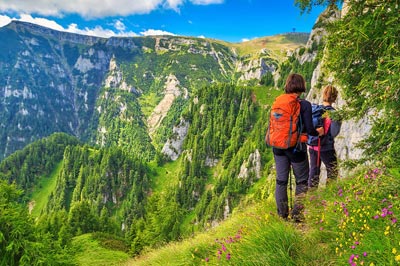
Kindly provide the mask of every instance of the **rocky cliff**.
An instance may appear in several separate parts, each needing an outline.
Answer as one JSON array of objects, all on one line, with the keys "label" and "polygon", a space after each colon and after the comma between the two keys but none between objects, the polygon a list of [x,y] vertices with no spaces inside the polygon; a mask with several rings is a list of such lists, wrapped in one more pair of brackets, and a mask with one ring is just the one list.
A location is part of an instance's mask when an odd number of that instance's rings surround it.
[{"label": "rocky cliff", "polygon": [[[159,130],[167,131],[173,136],[172,127],[179,123],[180,117],[166,119],[172,110],[176,110],[176,104],[187,101],[192,90],[211,83],[257,80],[268,72],[275,72],[278,64],[277,60],[271,60],[267,49],[260,49],[256,54],[242,56],[233,48],[226,44],[205,39],[167,36],[123,38],[112,37],[108,39],[61,32],[28,23],[14,21],[0,29],[0,77],[0,93],[3,97],[0,106],[0,159],[34,141],[57,131],[69,133],[85,141],[105,146],[119,141],[110,137],[119,125],[110,122],[115,118],[126,116],[130,103],[120,99],[129,97],[135,106],[130,112],[136,112],[134,119],[132,113],[124,121],[137,121],[138,126],[146,128],[147,134],[153,136]],[[129,133],[119,132],[120,136],[131,134],[130,140],[138,138],[133,128]],[[162,147],[166,141],[165,137],[155,139],[164,143],[155,144]],[[120,108],[103,102],[112,99]],[[128,94],[110,96],[115,92]]]}]

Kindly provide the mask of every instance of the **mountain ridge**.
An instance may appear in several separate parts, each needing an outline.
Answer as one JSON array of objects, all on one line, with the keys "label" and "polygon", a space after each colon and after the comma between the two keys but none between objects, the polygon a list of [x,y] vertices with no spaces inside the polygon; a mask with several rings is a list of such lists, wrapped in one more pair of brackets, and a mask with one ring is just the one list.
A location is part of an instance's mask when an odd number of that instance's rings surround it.
[{"label": "mountain ridge", "polygon": [[[107,144],[107,139],[99,142],[99,134],[104,136],[103,131],[108,129],[98,125],[100,102],[99,96],[103,86],[115,87],[118,91],[127,90],[137,93],[132,99],[142,108],[149,110],[156,108],[157,102],[153,103],[142,101],[152,94],[161,101],[164,96],[164,87],[168,86],[168,77],[172,75],[176,77],[178,89],[182,95],[190,94],[193,88],[216,82],[254,83],[267,73],[273,73],[278,67],[279,61],[277,56],[258,45],[243,56],[234,50],[236,45],[225,46],[219,41],[212,41],[208,39],[174,36],[120,37],[102,38],[58,31],[26,22],[14,21],[0,29],[1,38],[0,45],[7,54],[0,55],[0,76],[4,79],[0,83],[0,91],[5,97],[1,105],[5,111],[0,117],[1,124],[0,131],[0,152],[2,158],[32,141],[58,131],[69,133],[87,141]],[[169,125],[163,125],[170,128],[180,120],[177,116]],[[272,42],[278,45],[284,36]],[[106,82],[112,76],[113,83]],[[180,96],[172,101],[180,101]],[[16,132],[9,136],[8,131]],[[158,147],[164,143],[155,143]],[[158,122],[157,126],[164,126]],[[12,127],[7,129],[6,124]],[[169,110],[163,111],[167,114]]]}]

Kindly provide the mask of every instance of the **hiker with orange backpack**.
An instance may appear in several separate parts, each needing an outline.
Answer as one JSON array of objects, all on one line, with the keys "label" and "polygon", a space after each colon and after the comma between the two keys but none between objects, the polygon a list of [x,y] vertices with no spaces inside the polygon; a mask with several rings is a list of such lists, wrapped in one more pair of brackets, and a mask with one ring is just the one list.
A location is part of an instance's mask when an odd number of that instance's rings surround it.
[{"label": "hiker with orange backpack", "polygon": [[312,122],[311,103],[303,99],[300,99],[300,95],[306,91],[305,80],[300,74],[290,74],[286,81],[284,94],[277,97],[272,105],[270,115],[268,129],[265,139],[267,145],[273,148],[276,171],[276,185],[275,196],[278,215],[287,220],[289,216],[288,195],[287,191],[290,171],[292,167],[295,178],[296,185],[295,190],[295,202],[290,216],[297,222],[302,220],[303,211],[303,206],[301,201],[308,189],[309,165],[307,152],[306,139],[302,139],[302,136],[320,136],[324,133],[322,127],[315,129]]},{"label": "hiker with orange backpack", "polygon": [[[329,113],[336,110],[331,105],[336,101],[338,94],[337,89],[331,85],[327,85],[323,91],[323,105],[313,105],[313,109],[318,109],[323,111],[320,113],[315,112],[315,118],[313,119],[315,124],[321,123],[324,128],[324,135],[315,141],[310,138],[308,140],[310,160],[310,170],[308,184],[309,188],[315,188],[319,187],[321,162],[323,162],[326,168],[327,174],[327,182],[337,179],[338,175],[338,170],[337,157],[334,145],[334,138],[339,134],[341,127],[341,122],[333,119],[329,117]],[[321,122],[316,122],[320,116]]]}]

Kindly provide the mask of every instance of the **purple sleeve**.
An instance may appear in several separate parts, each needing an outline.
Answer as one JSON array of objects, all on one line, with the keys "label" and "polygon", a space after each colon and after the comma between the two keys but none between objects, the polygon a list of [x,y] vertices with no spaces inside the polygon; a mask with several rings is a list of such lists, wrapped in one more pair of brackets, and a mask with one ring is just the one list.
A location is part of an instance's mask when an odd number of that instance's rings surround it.
[{"label": "purple sleeve", "polygon": [[307,133],[309,135],[314,136],[318,136],[319,134],[315,129],[312,122],[312,109],[311,104],[310,102],[305,100],[301,100],[300,104],[301,106],[301,110],[300,110],[302,122],[304,127],[302,131]]}]

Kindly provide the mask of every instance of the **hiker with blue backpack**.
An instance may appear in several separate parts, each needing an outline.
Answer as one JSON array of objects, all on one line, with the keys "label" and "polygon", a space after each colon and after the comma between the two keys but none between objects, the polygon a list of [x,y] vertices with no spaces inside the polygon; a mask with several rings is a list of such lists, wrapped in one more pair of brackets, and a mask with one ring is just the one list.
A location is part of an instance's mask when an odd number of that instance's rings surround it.
[{"label": "hiker with blue backpack", "polygon": [[336,111],[331,105],[336,101],[338,94],[337,89],[331,85],[327,85],[323,91],[323,104],[319,105],[313,104],[312,107],[313,123],[315,127],[323,126],[324,130],[324,135],[320,137],[315,137],[309,136],[307,144],[310,158],[310,168],[308,184],[309,188],[315,188],[319,187],[321,162],[323,162],[326,168],[327,174],[327,183],[338,178],[338,168],[337,157],[334,145],[334,138],[339,134],[341,126],[341,122],[337,121],[330,117],[330,113]]},{"label": "hiker with blue backpack", "polygon": [[[309,165],[306,142],[307,136],[320,136],[324,133],[322,127],[315,129],[312,122],[312,114],[311,103],[303,99],[300,99],[301,94],[306,91],[305,79],[300,74],[290,74],[287,79],[285,85],[285,93],[276,98],[271,108],[267,133],[265,137],[266,144],[271,147],[274,155],[276,174],[276,185],[275,196],[278,215],[286,220],[289,216],[288,193],[287,191],[288,183],[291,190],[290,173],[292,167],[295,178],[295,202],[291,211],[291,216],[294,221],[298,222],[302,221],[303,213],[303,207],[302,200],[308,189]],[[302,136],[306,137],[304,140]]]}]

